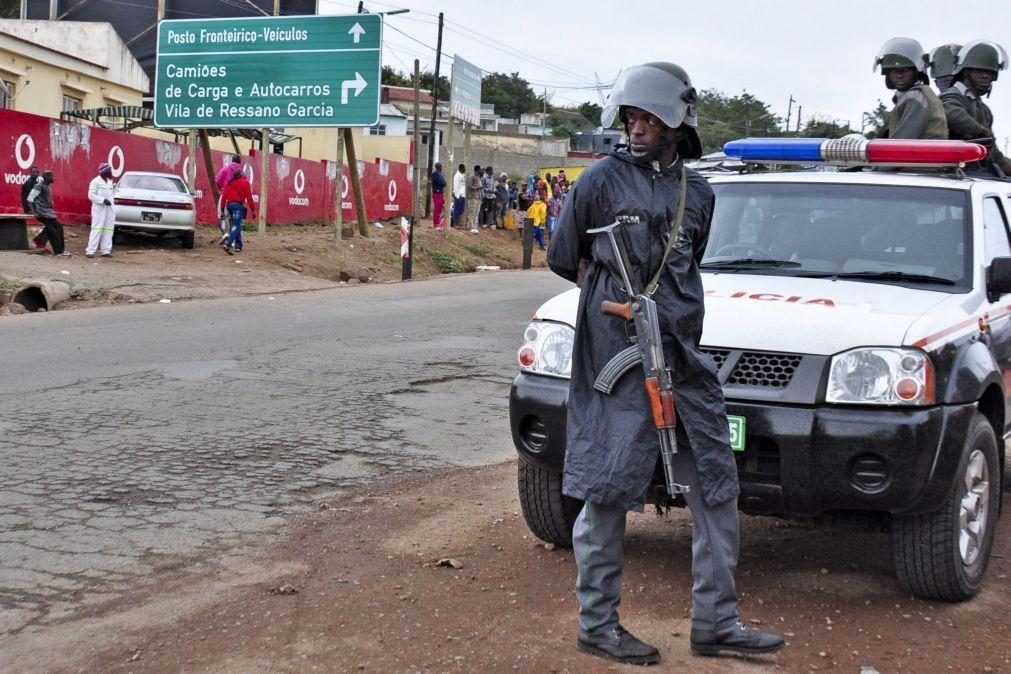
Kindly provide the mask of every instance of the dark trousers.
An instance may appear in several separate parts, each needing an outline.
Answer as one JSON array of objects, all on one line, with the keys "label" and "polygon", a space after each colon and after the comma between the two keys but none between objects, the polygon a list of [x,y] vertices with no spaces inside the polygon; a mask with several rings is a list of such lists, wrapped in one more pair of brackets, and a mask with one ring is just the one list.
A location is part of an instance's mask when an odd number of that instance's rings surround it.
[{"label": "dark trousers", "polygon": [[44,224],[44,232],[52,248],[55,255],[59,255],[63,253],[65,249],[63,225],[59,223],[55,217],[51,218],[39,216],[35,218]]},{"label": "dark trousers", "polygon": [[455,197],[453,201],[453,216],[451,226],[456,227],[461,227],[466,213],[466,198],[461,196],[462,197]]},{"label": "dark trousers", "polygon": [[482,200],[479,224],[486,226],[494,224],[495,219],[497,212],[497,201],[493,198],[483,198]]},{"label": "dark trousers", "polygon": [[245,211],[246,210],[242,203],[236,202],[228,202],[226,207],[231,221],[231,226],[225,246],[229,247],[234,246],[237,251],[243,250],[242,231],[242,224]]}]

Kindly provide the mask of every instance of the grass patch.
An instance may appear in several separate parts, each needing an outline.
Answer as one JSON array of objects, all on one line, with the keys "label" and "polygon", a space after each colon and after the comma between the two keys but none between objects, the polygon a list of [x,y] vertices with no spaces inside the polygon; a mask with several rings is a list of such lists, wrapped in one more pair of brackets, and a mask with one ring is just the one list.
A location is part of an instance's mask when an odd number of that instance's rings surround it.
[{"label": "grass patch", "polygon": [[417,242],[416,245],[418,249],[432,259],[442,273],[462,273],[468,270],[465,263],[450,254],[439,251]]}]

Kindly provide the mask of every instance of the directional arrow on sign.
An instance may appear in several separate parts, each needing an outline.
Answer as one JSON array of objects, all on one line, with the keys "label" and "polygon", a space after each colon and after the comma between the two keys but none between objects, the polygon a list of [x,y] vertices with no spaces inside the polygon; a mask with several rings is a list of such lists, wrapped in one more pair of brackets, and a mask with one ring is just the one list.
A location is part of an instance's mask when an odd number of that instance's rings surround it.
[{"label": "directional arrow on sign", "polygon": [[349,98],[348,94],[349,90],[353,89],[356,98],[368,84],[359,72],[355,71],[355,80],[343,80],[341,88],[341,103],[345,105],[348,104]]},{"label": "directional arrow on sign", "polygon": [[352,34],[354,43],[357,44],[360,42],[360,36],[366,34],[365,30],[357,21],[351,28],[348,32],[348,34]]}]

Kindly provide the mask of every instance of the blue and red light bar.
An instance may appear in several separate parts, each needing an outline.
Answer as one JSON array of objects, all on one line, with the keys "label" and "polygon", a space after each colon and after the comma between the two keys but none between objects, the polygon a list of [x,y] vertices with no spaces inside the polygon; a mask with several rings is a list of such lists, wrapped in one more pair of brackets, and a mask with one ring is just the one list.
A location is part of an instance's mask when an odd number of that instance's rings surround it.
[{"label": "blue and red light bar", "polygon": [[841,165],[922,166],[958,166],[965,163],[983,160],[986,156],[985,146],[969,142],[952,140],[933,140],[867,139],[856,134],[839,139],[797,138],[749,138],[727,142],[724,147],[724,153],[729,157],[736,157],[745,162],[786,163],[806,163],[819,162]]}]

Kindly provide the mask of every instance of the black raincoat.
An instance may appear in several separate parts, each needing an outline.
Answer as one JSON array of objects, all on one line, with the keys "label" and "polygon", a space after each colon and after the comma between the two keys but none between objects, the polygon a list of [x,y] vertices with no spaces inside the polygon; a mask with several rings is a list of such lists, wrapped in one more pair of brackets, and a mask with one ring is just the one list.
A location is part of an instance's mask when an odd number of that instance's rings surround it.
[{"label": "black raincoat", "polygon": [[[657,463],[660,447],[646,395],[642,369],[635,369],[623,376],[609,396],[592,388],[597,374],[613,356],[629,346],[625,320],[601,313],[601,300],[626,301],[612,249],[607,237],[587,235],[585,231],[619,221],[638,288],[645,288],[662,262],[669,233],[677,215],[683,162],[679,161],[662,172],[636,162],[626,150],[619,150],[584,171],[569,196],[555,230],[548,255],[549,267],[562,277],[576,282],[581,260],[586,262],[577,316],[568,407],[567,450],[562,491],[571,497],[641,511]],[[736,467],[730,447],[724,400],[713,360],[699,350],[704,314],[704,293],[698,266],[707,242],[714,201],[712,188],[697,172],[687,170],[687,200],[683,224],[661,274],[655,295],[667,364],[672,370],[678,416],[689,438],[706,504],[715,505],[737,497],[739,490]]]}]

